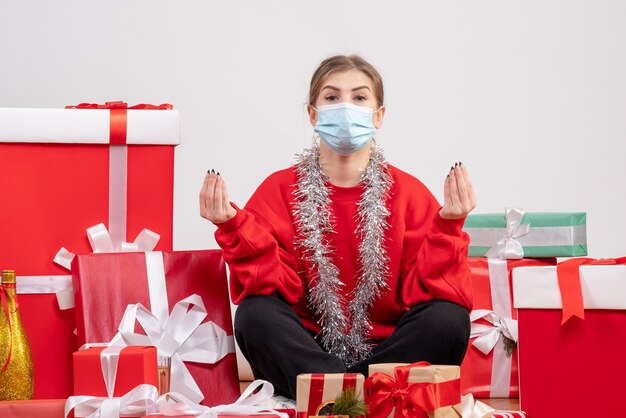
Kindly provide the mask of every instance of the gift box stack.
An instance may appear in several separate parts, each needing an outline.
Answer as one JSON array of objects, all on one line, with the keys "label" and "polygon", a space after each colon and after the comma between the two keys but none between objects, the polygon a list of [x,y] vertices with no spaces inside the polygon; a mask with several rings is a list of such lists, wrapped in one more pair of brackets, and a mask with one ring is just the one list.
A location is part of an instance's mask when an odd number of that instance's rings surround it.
[{"label": "gift box stack", "polygon": [[[503,214],[480,214],[468,216],[463,229],[470,235],[469,261],[472,277],[474,300],[474,309],[471,313],[472,329],[470,345],[461,368],[461,389],[463,394],[471,394],[479,398],[516,398],[523,392],[520,387],[520,376],[524,373],[522,369],[535,368],[533,364],[522,364],[522,354],[518,352],[518,336],[520,349],[525,348],[522,332],[518,332],[518,313],[514,302],[513,281],[514,272],[526,269],[555,269],[556,257],[574,257],[587,255],[586,234],[586,213],[525,213],[521,209],[507,208]],[[521,399],[521,409],[528,411],[522,394]]]},{"label": "gift box stack", "polygon": [[131,410],[157,393],[157,356],[170,362],[170,388],[197,408],[232,403],[240,396],[225,268],[220,250],[172,252],[174,148],[180,141],[179,114],[169,105],[139,105],[130,107],[121,101],[101,105],[83,104],[62,109],[0,109],[0,154],[2,158],[3,203],[0,207],[0,266],[16,270],[19,310],[33,355],[35,399],[68,398],[71,394],[96,397],[75,410],[77,417],[99,402],[129,398]]}]

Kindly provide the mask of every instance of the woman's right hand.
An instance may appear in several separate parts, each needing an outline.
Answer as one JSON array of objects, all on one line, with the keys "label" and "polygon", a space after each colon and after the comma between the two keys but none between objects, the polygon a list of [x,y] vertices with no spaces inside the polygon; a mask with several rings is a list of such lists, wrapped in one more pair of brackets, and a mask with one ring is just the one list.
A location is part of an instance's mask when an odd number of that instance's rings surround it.
[{"label": "woman's right hand", "polygon": [[229,220],[235,216],[237,212],[235,208],[230,204],[226,184],[221,176],[213,170],[207,172],[200,194],[200,213],[202,217],[216,224],[220,224]]}]

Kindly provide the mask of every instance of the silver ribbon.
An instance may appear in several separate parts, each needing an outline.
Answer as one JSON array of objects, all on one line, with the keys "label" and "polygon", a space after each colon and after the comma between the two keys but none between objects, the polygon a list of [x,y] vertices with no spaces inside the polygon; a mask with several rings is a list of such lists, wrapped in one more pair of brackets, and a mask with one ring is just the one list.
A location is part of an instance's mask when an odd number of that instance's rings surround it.
[{"label": "silver ribbon", "polygon": [[506,226],[503,237],[491,248],[487,252],[485,256],[489,258],[522,259],[524,255],[522,244],[516,239],[530,233],[530,225],[521,223],[524,216],[524,210],[516,208],[505,208]]}]

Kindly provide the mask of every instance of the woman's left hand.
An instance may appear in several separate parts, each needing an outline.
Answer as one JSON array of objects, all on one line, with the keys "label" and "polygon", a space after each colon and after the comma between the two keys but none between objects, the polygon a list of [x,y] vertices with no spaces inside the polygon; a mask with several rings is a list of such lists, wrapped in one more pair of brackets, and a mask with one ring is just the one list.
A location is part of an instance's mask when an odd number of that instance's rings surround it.
[{"label": "woman's left hand", "polygon": [[440,211],[440,216],[445,219],[458,219],[466,217],[476,206],[476,199],[472,183],[467,170],[465,166],[460,163],[456,164],[452,167],[444,184],[444,204]]}]

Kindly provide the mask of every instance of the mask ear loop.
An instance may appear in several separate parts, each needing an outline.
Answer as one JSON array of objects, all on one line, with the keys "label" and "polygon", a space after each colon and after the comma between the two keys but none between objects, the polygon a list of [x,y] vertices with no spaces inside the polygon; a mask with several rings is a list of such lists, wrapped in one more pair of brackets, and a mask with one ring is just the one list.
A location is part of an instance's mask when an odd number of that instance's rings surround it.
[{"label": "mask ear loop", "polygon": [[[306,129],[305,126],[308,126],[309,118],[308,111],[308,105],[318,113],[318,109],[314,106],[307,102],[303,102],[303,114],[305,122],[303,124],[303,129]],[[319,147],[320,140],[320,136],[314,130],[313,133],[311,137],[311,145]]]}]

